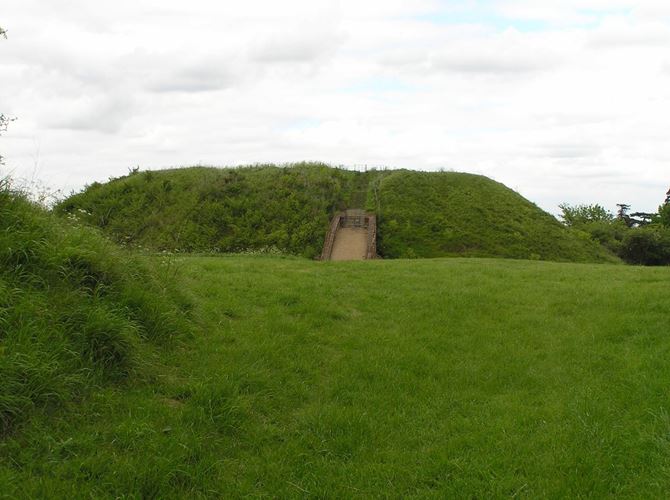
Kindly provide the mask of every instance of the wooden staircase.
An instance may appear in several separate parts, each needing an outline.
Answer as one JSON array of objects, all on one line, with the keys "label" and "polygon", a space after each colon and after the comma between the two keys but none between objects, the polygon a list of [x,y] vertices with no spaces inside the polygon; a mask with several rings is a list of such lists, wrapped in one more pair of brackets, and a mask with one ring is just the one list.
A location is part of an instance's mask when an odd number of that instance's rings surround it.
[{"label": "wooden staircase", "polygon": [[377,231],[375,214],[368,213],[361,209],[350,209],[337,215],[333,218],[325,240],[321,260],[366,260],[376,258],[376,237]]}]

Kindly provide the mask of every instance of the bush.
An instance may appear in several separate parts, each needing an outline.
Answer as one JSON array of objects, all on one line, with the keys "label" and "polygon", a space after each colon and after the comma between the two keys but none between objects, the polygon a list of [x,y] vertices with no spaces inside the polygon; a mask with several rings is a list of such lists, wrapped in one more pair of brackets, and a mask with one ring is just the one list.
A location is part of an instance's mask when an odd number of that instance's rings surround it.
[{"label": "bush", "polygon": [[579,226],[578,229],[587,233],[596,241],[617,255],[621,255],[623,241],[625,236],[629,230],[624,221],[616,219],[611,221],[594,221],[585,223]]},{"label": "bush", "polygon": [[622,244],[621,255],[625,261],[632,264],[645,265],[666,265],[670,264],[670,229],[656,225],[652,225],[630,230],[625,236]]}]

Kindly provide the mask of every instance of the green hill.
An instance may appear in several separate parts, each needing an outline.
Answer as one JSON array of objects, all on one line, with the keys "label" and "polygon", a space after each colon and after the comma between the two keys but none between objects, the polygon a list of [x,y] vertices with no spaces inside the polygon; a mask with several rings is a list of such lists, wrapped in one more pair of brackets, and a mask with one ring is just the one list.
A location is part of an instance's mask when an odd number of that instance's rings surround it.
[{"label": "green hill", "polygon": [[456,172],[434,173],[407,171],[397,171],[378,177],[372,187],[373,205],[379,215],[379,246],[387,258],[461,256],[498,257],[582,262],[613,261],[617,260],[598,244],[575,232],[569,231],[552,216],[507,187],[484,176]]},{"label": "green hill", "polygon": [[479,256],[585,262],[614,261],[618,260],[598,244],[565,228],[551,216],[510,189],[485,177],[453,172],[383,171],[356,172],[315,164],[303,163],[285,167],[270,165],[229,169],[198,167],[133,173],[104,184],[95,183],[61,203],[55,210],[101,228],[118,242],[157,250],[238,252],[274,250],[312,258],[320,253],[330,218],[340,209],[365,207],[378,213],[379,252],[384,258],[458,256]]},{"label": "green hill", "polygon": [[119,249],[92,228],[73,226],[29,202],[24,196],[9,189],[6,181],[0,181],[0,436],[24,420],[34,410],[50,410],[82,396],[91,388],[109,382],[120,381],[146,363],[148,341],[162,344],[188,329],[182,315],[186,303],[164,286],[165,281],[135,257]]}]

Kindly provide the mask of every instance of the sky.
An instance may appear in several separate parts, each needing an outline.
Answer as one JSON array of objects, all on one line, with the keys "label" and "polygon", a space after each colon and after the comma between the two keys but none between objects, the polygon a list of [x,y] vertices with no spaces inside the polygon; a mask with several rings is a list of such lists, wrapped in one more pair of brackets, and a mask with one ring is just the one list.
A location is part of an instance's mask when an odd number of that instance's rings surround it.
[{"label": "sky", "polygon": [[7,159],[2,174],[38,182],[67,193],[91,183],[126,174],[131,168],[152,169],[200,164],[226,166],[271,162],[319,161],[351,168],[398,168],[462,171],[486,175],[512,188],[553,214],[561,203],[598,203],[613,211],[620,202],[631,204],[634,211],[656,211],[670,185],[670,3],[666,0],[412,0],[247,0],[240,2],[205,0],[117,0],[108,3],[83,0],[2,0],[0,26],[7,30],[8,40],[0,40],[0,112],[18,118],[0,138],[0,153]]}]

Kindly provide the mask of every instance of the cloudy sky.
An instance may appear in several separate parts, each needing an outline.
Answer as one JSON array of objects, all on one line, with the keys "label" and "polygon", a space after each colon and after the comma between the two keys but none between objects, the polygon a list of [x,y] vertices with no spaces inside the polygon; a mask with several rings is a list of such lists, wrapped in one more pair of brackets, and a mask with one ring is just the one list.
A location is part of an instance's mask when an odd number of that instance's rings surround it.
[{"label": "cloudy sky", "polygon": [[108,3],[85,0],[2,0],[0,23],[10,38],[0,41],[0,111],[19,118],[0,139],[0,152],[8,159],[4,170],[16,177],[35,178],[52,187],[69,190],[125,173],[138,164],[142,169],[201,164],[224,166],[263,162],[314,160],[354,167],[365,165],[432,170],[443,168],[484,174],[509,186],[554,214],[559,203],[601,203],[614,211],[616,202],[630,202],[636,210],[656,210],[670,184],[670,3],[666,0],[281,0],[247,0],[240,2],[205,0],[117,0]]}]

